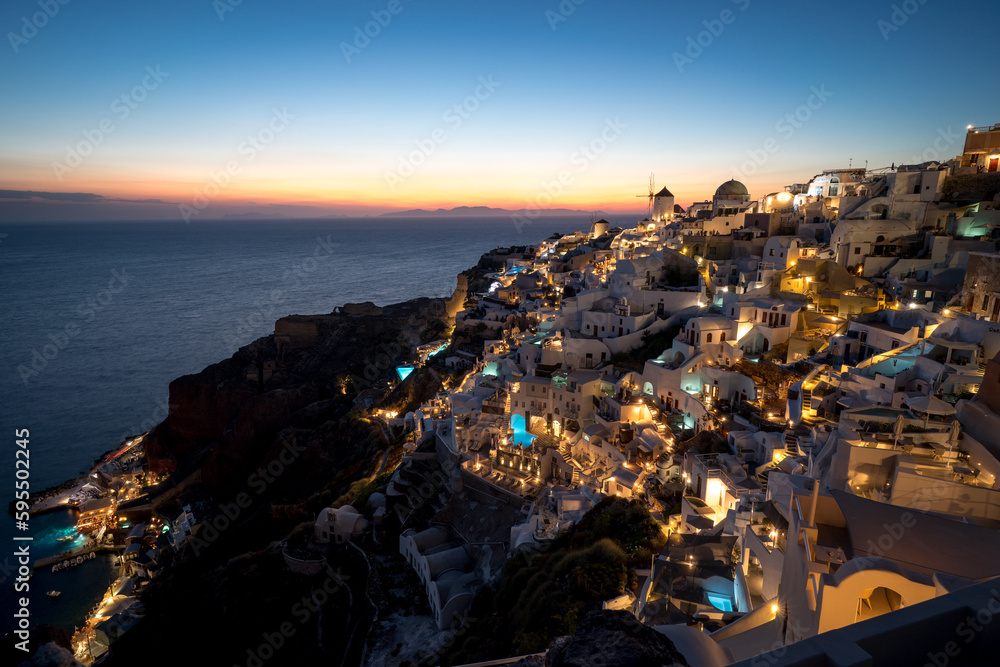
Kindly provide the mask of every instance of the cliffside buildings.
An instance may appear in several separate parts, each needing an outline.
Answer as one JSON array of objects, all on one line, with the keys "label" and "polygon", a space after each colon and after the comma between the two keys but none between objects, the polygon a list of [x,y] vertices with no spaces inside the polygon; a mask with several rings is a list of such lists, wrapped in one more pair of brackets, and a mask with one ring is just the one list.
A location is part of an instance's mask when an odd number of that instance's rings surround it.
[{"label": "cliffside buildings", "polygon": [[[1000,188],[975,179],[995,172],[1000,128],[971,128],[962,157],[874,171],[856,168],[825,169],[807,181],[755,199],[743,182],[721,183],[711,200],[680,208],[667,187],[652,196],[651,215],[631,228],[615,228],[602,219],[574,235],[556,236],[524,249],[496,249],[490,288],[469,301],[457,317],[457,329],[489,332],[482,349],[468,349],[469,370],[451,394],[407,419],[454,424],[452,454],[462,475],[524,502],[506,545],[508,552],[549,541],[605,495],[631,498],[646,504],[671,541],[655,560],[649,583],[625,605],[648,625],[696,621],[733,662],[937,599],[1000,574],[994,553],[1000,544],[1000,255]],[[441,626],[466,604],[477,581],[461,538],[427,531],[407,534],[400,548],[421,575]],[[682,593],[666,583],[688,576]]]}]

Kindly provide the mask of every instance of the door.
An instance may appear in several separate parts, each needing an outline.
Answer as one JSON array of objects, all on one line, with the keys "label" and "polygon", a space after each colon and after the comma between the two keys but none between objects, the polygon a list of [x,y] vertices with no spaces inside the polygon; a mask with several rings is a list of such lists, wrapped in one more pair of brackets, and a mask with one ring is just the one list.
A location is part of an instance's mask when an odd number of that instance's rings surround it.
[{"label": "door", "polygon": [[989,158],[987,172],[994,172],[998,171],[998,165],[1000,165],[1000,156],[994,157]]}]

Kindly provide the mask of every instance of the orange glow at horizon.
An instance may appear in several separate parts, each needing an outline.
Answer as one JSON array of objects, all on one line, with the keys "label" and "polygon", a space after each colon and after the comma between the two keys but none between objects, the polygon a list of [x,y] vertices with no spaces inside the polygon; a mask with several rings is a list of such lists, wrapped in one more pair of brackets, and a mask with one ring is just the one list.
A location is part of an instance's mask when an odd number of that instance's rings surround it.
[{"label": "orange glow at horizon", "polygon": [[[205,169],[172,165],[170,170],[146,162],[125,173],[111,164],[94,162],[68,174],[60,181],[53,178],[50,166],[37,163],[15,170],[0,161],[0,177],[5,189],[70,193],[93,193],[109,200],[158,200],[171,204],[192,204],[200,194],[209,206],[299,206],[336,211],[340,209],[366,212],[482,206],[514,210],[563,209],[643,214],[647,207],[648,183],[637,183],[633,173],[574,174],[571,181],[560,187],[556,178],[513,172],[459,175],[428,169],[396,185],[395,192],[383,174],[344,173],[331,169],[328,177],[318,178],[315,166],[296,165],[287,171],[276,164],[248,166],[226,182],[225,168]],[[656,189],[666,186],[675,196],[676,203],[687,208],[692,202],[709,200],[722,180],[702,174],[685,173],[656,178]],[[745,182],[754,199],[783,190],[784,184],[770,174],[769,183]]]}]

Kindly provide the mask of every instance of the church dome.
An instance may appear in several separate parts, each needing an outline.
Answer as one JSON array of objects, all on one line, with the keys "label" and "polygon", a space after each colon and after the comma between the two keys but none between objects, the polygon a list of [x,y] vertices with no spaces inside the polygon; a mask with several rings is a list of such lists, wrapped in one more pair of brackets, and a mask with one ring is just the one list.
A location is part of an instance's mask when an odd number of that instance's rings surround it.
[{"label": "church dome", "polygon": [[734,179],[720,185],[715,194],[717,198],[728,199],[749,199],[749,192],[744,184]]}]

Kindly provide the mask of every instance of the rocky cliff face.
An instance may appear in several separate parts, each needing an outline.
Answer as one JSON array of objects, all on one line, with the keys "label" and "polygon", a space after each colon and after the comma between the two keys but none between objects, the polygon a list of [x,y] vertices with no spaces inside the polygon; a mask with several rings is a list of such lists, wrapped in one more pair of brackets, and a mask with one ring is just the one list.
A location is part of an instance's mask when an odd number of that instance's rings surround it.
[{"label": "rocky cliff face", "polygon": [[151,470],[176,473],[179,478],[198,467],[209,489],[222,489],[235,471],[245,470],[274,450],[280,450],[279,431],[289,426],[310,426],[344,416],[357,394],[385,384],[384,378],[397,364],[410,358],[414,346],[443,334],[448,326],[448,307],[443,300],[421,299],[380,308],[368,304],[348,304],[332,315],[286,317],[277,322],[274,336],[263,338],[239,350],[233,357],[194,374],[178,378],[169,385],[169,416],[146,437],[145,444]]},{"label": "rocky cliff face", "polygon": [[[302,606],[315,599],[320,582],[288,573],[276,542],[310,534],[314,517],[360,480],[370,477],[399,447],[386,441],[386,430],[380,422],[352,410],[362,398],[381,397],[397,364],[411,359],[415,345],[447,337],[451,326],[452,304],[463,304],[468,290],[481,281],[475,269],[462,278],[452,299],[420,299],[379,308],[371,304],[348,304],[331,314],[287,317],[276,322],[275,333],[240,349],[233,357],[170,383],[169,416],[144,439],[150,468],[173,473],[175,482],[201,480],[175,492],[205,498],[199,544],[189,545],[148,595],[148,616],[115,645],[121,663],[165,664],[175,657],[176,636],[198,647],[198,664],[255,664],[260,638],[291,621],[297,637],[282,648],[279,664],[358,664],[369,621],[358,622],[366,608],[366,561],[350,548],[337,553],[337,571],[342,568],[351,594],[337,586],[324,612],[299,619]],[[386,400],[396,405],[415,392],[413,377],[426,376],[420,390],[435,392],[441,387],[434,368],[415,373]],[[250,501],[232,511],[241,494]],[[270,477],[259,474],[277,464]]]},{"label": "rocky cliff face", "polygon": [[573,636],[558,638],[550,646],[545,657],[544,667],[605,667],[613,665],[628,665],[634,667],[690,667],[685,659],[666,636],[642,624],[629,612],[604,610],[589,614],[581,623]]}]

